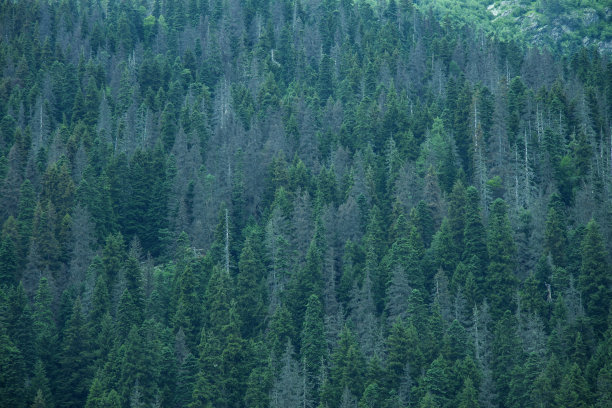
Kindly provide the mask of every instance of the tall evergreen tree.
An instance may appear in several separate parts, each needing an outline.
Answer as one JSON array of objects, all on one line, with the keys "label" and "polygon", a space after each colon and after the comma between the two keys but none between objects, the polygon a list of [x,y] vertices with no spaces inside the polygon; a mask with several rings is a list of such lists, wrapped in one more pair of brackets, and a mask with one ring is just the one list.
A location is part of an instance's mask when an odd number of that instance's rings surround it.
[{"label": "tall evergreen tree", "polygon": [[581,290],[587,315],[596,331],[600,336],[606,330],[607,316],[609,309],[611,296],[610,283],[610,269],[606,257],[606,251],[603,245],[603,240],[600,233],[598,224],[592,219],[587,225],[586,232],[582,244],[582,262],[579,279],[579,287]]},{"label": "tall evergreen tree", "polygon": [[513,300],[517,282],[514,269],[516,262],[515,260],[516,252],[514,241],[507,213],[507,205],[502,199],[498,199],[493,202],[490,213],[487,237],[487,245],[490,262],[488,268],[488,277],[487,282],[489,290],[483,294],[489,300],[493,317],[500,317],[507,310],[514,310],[514,300]]},{"label": "tall evergreen tree", "polygon": [[322,306],[319,298],[315,295],[311,295],[308,300],[301,336],[302,341],[300,350],[303,362],[305,379],[309,384],[307,395],[315,401],[318,394],[318,389],[321,384],[319,377],[326,354],[326,347]]},{"label": "tall evergreen tree", "polygon": [[85,404],[90,386],[91,374],[89,365],[90,361],[90,349],[89,338],[82,310],[81,300],[78,297],[74,304],[71,316],[66,325],[64,330],[60,358],[60,364],[58,392],[58,404],[61,406],[80,406]]}]

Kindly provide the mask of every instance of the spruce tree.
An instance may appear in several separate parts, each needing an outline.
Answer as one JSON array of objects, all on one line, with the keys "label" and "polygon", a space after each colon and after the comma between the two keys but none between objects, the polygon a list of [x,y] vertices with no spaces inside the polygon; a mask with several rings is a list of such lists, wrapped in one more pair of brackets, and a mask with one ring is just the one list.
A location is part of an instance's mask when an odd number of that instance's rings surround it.
[{"label": "spruce tree", "polygon": [[483,294],[485,279],[484,270],[485,272],[488,263],[487,240],[486,231],[483,225],[480,207],[479,205],[480,199],[478,192],[475,188],[470,186],[466,191],[465,224],[463,234],[464,250],[462,256],[463,262],[468,265],[469,270],[473,273],[475,282],[478,288],[476,301],[480,300]]},{"label": "spruce tree", "polygon": [[35,340],[35,351],[37,356],[41,359],[46,370],[51,374],[55,374],[55,367],[58,354],[58,336],[56,322],[53,315],[52,304],[52,296],[47,278],[41,278],[39,284],[34,300],[33,313],[33,325]]},{"label": "spruce tree", "polygon": [[202,323],[201,313],[202,311],[201,302],[197,294],[198,287],[192,265],[186,265],[180,275],[178,302],[175,315],[173,320],[175,328],[178,330],[182,329],[185,332],[187,345],[194,350],[197,343],[197,339]]},{"label": "spruce tree", "polygon": [[549,202],[545,230],[545,249],[550,254],[555,265],[562,267],[566,267],[568,245],[567,238],[567,233],[566,218],[563,204],[558,194],[553,194]]},{"label": "spruce tree", "polygon": [[19,257],[19,248],[20,238],[17,229],[17,225],[15,220],[11,215],[4,224],[0,238],[0,283],[4,285],[14,285],[20,280],[19,271],[20,260]]},{"label": "spruce tree", "polygon": [[320,386],[319,374],[326,356],[326,347],[322,305],[319,299],[316,295],[311,295],[308,300],[301,336],[301,346],[300,350],[303,366],[305,370],[306,380],[309,384],[310,389],[308,391],[310,395],[314,396],[318,395],[318,389]]},{"label": "spruce tree", "polygon": [[18,407],[25,407],[26,402],[25,393],[25,368],[22,356],[19,350],[7,335],[4,327],[0,323],[0,401],[8,406]]},{"label": "spruce tree", "polygon": [[488,289],[483,295],[489,300],[491,307],[491,313],[494,318],[500,317],[506,310],[513,310],[515,306],[513,299],[517,282],[514,269],[516,264],[515,258],[516,252],[514,241],[507,213],[507,205],[502,199],[497,199],[492,203],[487,236],[487,245],[489,257],[488,275],[487,279]]},{"label": "spruce tree", "polygon": [[252,241],[257,237],[247,238],[241,254],[238,267],[239,271],[236,281],[236,288],[237,292],[236,296],[238,311],[243,325],[242,330],[244,337],[251,337],[260,327],[260,323],[263,318],[265,297],[263,292],[264,265],[261,259],[261,251],[256,251],[257,247]]},{"label": "spruce tree", "polygon": [[58,393],[59,405],[64,406],[81,406],[85,404],[90,384],[92,374],[90,368],[90,346],[88,333],[82,311],[82,307],[80,297],[74,303],[71,316],[64,329],[62,347],[60,355],[60,365]]},{"label": "spruce tree", "polygon": [[578,284],[581,291],[586,313],[590,320],[593,327],[600,336],[606,331],[607,315],[609,310],[611,294],[610,284],[611,280],[610,275],[611,271],[606,258],[606,251],[603,244],[603,239],[600,233],[598,224],[593,219],[587,224],[586,232],[582,244],[582,262]]}]

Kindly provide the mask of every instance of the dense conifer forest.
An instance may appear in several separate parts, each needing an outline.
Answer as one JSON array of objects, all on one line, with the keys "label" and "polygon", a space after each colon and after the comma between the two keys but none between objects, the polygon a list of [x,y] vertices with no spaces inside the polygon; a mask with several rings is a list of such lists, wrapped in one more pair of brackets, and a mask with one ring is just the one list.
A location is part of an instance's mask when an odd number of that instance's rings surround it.
[{"label": "dense conifer forest", "polygon": [[[539,41],[506,20],[502,28],[470,11],[483,1],[442,1],[380,0],[0,0],[0,407],[108,407],[399,408],[612,407],[612,58],[604,43],[612,38],[612,9],[603,2],[583,1],[599,20],[558,40]],[[538,12],[547,21],[581,7],[565,0],[512,1],[491,7],[521,4],[521,13]]]}]

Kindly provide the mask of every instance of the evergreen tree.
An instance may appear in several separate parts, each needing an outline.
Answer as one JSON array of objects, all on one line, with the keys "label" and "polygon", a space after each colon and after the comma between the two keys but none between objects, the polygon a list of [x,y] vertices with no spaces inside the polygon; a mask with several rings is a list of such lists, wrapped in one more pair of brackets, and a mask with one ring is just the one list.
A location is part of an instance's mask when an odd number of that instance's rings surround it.
[{"label": "evergreen tree", "polygon": [[301,354],[306,378],[305,379],[309,384],[308,396],[314,400],[317,399],[310,397],[318,394],[318,389],[320,385],[319,374],[326,356],[325,332],[324,331],[323,312],[321,303],[316,295],[311,295],[308,300],[301,336],[302,341],[300,350]]},{"label": "evergreen tree", "polygon": [[298,363],[293,356],[293,349],[289,340],[282,358],[282,365],[277,377],[270,392],[270,407],[277,408],[288,406],[303,406],[304,397],[302,384],[304,380]]},{"label": "evergreen tree", "polygon": [[3,327],[0,326],[0,400],[5,404],[15,407],[25,407],[26,401],[24,397],[25,393],[25,368],[21,353],[8,336]]},{"label": "evergreen tree", "polygon": [[58,336],[56,322],[53,316],[52,303],[52,297],[47,278],[41,278],[39,284],[34,300],[33,311],[33,325],[35,340],[35,350],[36,354],[42,361],[45,369],[49,372],[55,374],[55,367],[56,357],[58,353]]},{"label": "evergreen tree", "polygon": [[197,294],[198,287],[195,274],[191,265],[186,265],[183,270],[180,276],[178,302],[174,319],[175,328],[179,330],[183,330],[186,336],[187,345],[194,350],[197,343],[198,330],[202,325],[201,310],[202,312],[201,302]]},{"label": "evergreen tree", "polygon": [[478,399],[477,390],[475,389],[471,378],[466,378],[462,389],[460,393],[457,398],[457,408],[479,408],[480,406]]},{"label": "evergreen tree", "polygon": [[81,406],[85,404],[90,386],[89,382],[91,374],[89,365],[90,347],[88,335],[82,310],[81,301],[79,297],[74,303],[71,317],[68,321],[64,330],[63,339],[60,357],[60,364],[58,394],[58,404],[62,406]]},{"label": "evergreen tree", "polygon": [[[482,290],[484,289],[485,277],[483,273],[486,269],[488,262],[487,242],[486,231],[483,225],[479,205],[480,198],[477,190],[473,187],[469,187],[466,191],[465,226],[463,234],[464,248],[462,259],[468,266],[469,270],[473,271],[475,283],[478,288],[477,297],[474,301],[479,301],[483,295]],[[457,282],[465,286],[465,283]]]},{"label": "evergreen tree", "polygon": [[40,359],[36,361],[31,382],[29,386],[30,390],[30,394],[34,397],[34,405],[43,403],[42,406],[51,408],[55,406],[53,398],[51,393],[50,384],[46,374],[46,371],[41,360]]},{"label": "evergreen tree", "polygon": [[580,369],[576,363],[574,363],[569,367],[569,370],[563,377],[559,391],[555,399],[557,405],[567,407],[588,407],[591,402],[591,396],[589,388],[584,378]]},{"label": "evergreen tree", "polygon": [[175,404],[179,406],[190,406],[192,399],[192,392],[196,381],[198,370],[198,362],[196,358],[193,354],[189,353],[184,359],[179,369],[177,381],[177,386],[176,393],[174,397]]},{"label": "evergreen tree", "polygon": [[507,309],[496,324],[494,332],[494,337],[492,345],[492,368],[494,377],[496,380],[496,391],[499,402],[504,403],[510,390],[511,381],[513,369],[522,363],[522,351],[519,338],[516,336],[517,324],[515,317]]},{"label": "evergreen tree", "polygon": [[237,291],[236,297],[238,310],[243,327],[242,330],[244,337],[250,337],[260,328],[259,324],[263,317],[265,299],[263,292],[264,265],[260,257],[262,250],[256,251],[258,249],[254,242],[255,237],[251,238],[247,238],[241,254],[238,267],[239,271],[236,281]]},{"label": "evergreen tree", "polygon": [[20,351],[26,368],[29,372],[33,367],[35,360],[35,350],[32,312],[29,301],[23,286],[20,282],[17,286],[8,288],[6,302],[6,311],[5,322],[8,335]]},{"label": "evergreen tree", "polygon": [[322,387],[321,397],[322,403],[326,403],[332,406],[337,406],[345,389],[353,396],[357,396],[362,394],[364,385],[365,368],[365,361],[360,349],[350,329],[345,325],[342,330],[336,347],[331,356],[331,364],[329,376]]},{"label": "evergreen tree", "polygon": [[116,282],[116,278],[125,260],[125,252],[123,236],[119,233],[114,235],[109,235],[106,239],[106,243],[103,251],[101,260],[108,284],[112,288]]},{"label": "evergreen tree", "polygon": [[433,361],[423,377],[423,383],[422,385],[427,399],[431,399],[432,402],[428,402],[428,404],[434,403],[432,406],[446,406],[452,396],[450,395],[451,389],[450,381],[451,381],[448,371],[448,365],[445,359],[441,355]]},{"label": "evergreen tree", "polygon": [[17,246],[20,242],[20,238],[17,231],[17,226],[14,218],[11,216],[6,221],[2,229],[2,234],[0,238],[0,282],[5,285],[14,285],[19,281],[20,277],[18,271],[20,262],[19,257],[19,247]]},{"label": "evergreen tree", "polygon": [[552,257],[555,265],[563,267],[566,266],[566,259],[568,246],[567,239],[567,228],[563,205],[562,201],[558,194],[553,194],[549,203],[545,232],[545,247]]},{"label": "evergreen tree", "polygon": [[293,316],[294,327],[302,327],[308,301],[311,295],[319,296],[322,289],[322,255],[316,237],[311,241],[306,257],[305,265],[294,274],[285,293],[286,297],[287,306]]},{"label": "evergreen tree", "polygon": [[387,385],[389,389],[398,389],[408,363],[413,363],[410,358],[412,354],[410,340],[412,340],[408,328],[401,320],[397,320],[392,327],[386,342],[387,344]]},{"label": "evergreen tree", "polygon": [[[554,0],[497,2],[488,9],[485,1],[355,1],[66,0],[60,1],[0,1],[0,405],[11,407],[253,407],[350,408],[612,406],[610,247],[610,108],[612,101],[609,14],[607,2]],[[572,30],[557,30],[559,21]]]},{"label": "evergreen tree", "polygon": [[496,199],[492,205],[489,220],[489,226],[487,236],[487,245],[490,262],[488,268],[488,286],[490,290],[484,294],[491,304],[491,311],[494,318],[500,316],[507,310],[513,310],[514,306],[513,299],[517,282],[514,272],[516,251],[511,229],[507,213],[507,205],[502,199]]},{"label": "evergreen tree", "polygon": [[579,283],[587,315],[597,333],[601,335],[606,329],[606,321],[610,303],[610,269],[606,257],[606,250],[604,249],[603,242],[597,223],[592,219],[587,226],[585,235],[582,244],[582,265],[580,270]]},{"label": "evergreen tree", "polygon": [[120,351],[122,355],[119,367],[119,375],[118,388],[123,405],[132,398],[134,393],[140,393],[143,403],[148,404],[153,402],[159,390],[158,386],[161,366],[161,346],[158,336],[160,327],[149,319],[140,326],[133,325]]},{"label": "evergreen tree", "polygon": [[144,302],[141,284],[141,272],[137,261],[134,257],[129,257],[124,268],[125,284],[125,288],[120,298],[118,308],[118,333],[121,338],[125,338],[128,334],[134,325],[139,326],[143,320],[144,314]]}]

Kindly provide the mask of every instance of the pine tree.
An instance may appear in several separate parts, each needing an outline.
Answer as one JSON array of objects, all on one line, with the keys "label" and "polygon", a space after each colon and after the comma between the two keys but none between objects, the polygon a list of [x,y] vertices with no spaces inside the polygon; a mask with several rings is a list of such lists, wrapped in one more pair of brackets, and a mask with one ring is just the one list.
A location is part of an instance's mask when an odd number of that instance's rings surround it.
[{"label": "pine tree", "polygon": [[176,405],[186,407],[190,405],[192,400],[192,393],[198,371],[198,363],[196,358],[193,354],[189,353],[184,359],[179,369],[177,383],[176,393],[174,397],[174,401]]},{"label": "pine tree", "polygon": [[0,283],[7,285],[13,285],[17,283],[20,278],[18,269],[20,265],[19,252],[19,248],[20,238],[17,229],[17,224],[14,218],[11,215],[4,224],[2,230],[2,234],[0,238]]},{"label": "pine tree", "polygon": [[132,295],[126,288],[120,297],[117,314],[117,333],[120,339],[125,339],[133,327],[138,327],[141,317],[137,304]]},{"label": "pine tree", "polygon": [[473,271],[475,283],[478,288],[477,297],[474,301],[480,301],[484,287],[485,276],[483,275],[488,263],[487,240],[486,231],[483,225],[479,204],[480,198],[476,189],[470,186],[466,191],[465,222],[465,226],[463,234],[464,246],[464,250],[462,256],[462,260],[469,266],[469,270]]},{"label": "pine tree", "polygon": [[387,356],[387,386],[389,390],[398,389],[411,355],[412,351],[410,342],[411,338],[408,327],[401,320],[397,320],[392,327],[386,342]]},{"label": "pine tree", "polygon": [[278,408],[290,406],[302,406],[304,398],[302,384],[304,380],[298,363],[293,356],[293,348],[289,340],[281,360],[281,367],[270,392],[270,408]]},{"label": "pine tree", "polygon": [[446,406],[452,396],[450,395],[451,387],[447,361],[441,356],[440,356],[433,361],[423,377],[422,385],[426,395],[429,395],[435,406]]},{"label": "pine tree", "polygon": [[533,401],[541,404],[544,406],[553,406],[555,403],[555,398],[559,391],[563,374],[559,361],[556,355],[552,353],[544,369],[536,379],[532,385],[531,394],[530,396]]},{"label": "pine tree", "polygon": [[200,360],[200,369],[193,392],[193,401],[192,406],[233,406],[242,399],[246,391],[246,383],[250,370],[248,370],[250,364],[248,343],[240,335],[240,324],[235,305],[231,305],[221,320],[222,326],[220,332],[214,333],[206,330],[202,330],[202,337],[199,348]]},{"label": "pine tree", "polygon": [[201,302],[197,294],[198,287],[195,274],[191,265],[185,265],[179,279],[179,289],[178,302],[174,319],[174,325],[177,330],[181,329],[185,332],[187,345],[194,350],[197,343],[197,336],[202,325],[201,310]]},{"label": "pine tree", "polygon": [[142,289],[142,280],[140,267],[137,260],[130,256],[127,260],[124,269],[125,285],[125,289],[120,298],[118,309],[118,325],[119,335],[124,338],[129,332],[133,325],[139,326],[142,322],[144,315],[144,297]]},{"label": "pine tree", "polygon": [[567,239],[567,233],[566,218],[564,212],[563,204],[558,194],[552,194],[548,208],[545,231],[545,246],[546,250],[552,257],[554,264],[557,266],[565,267],[568,246]]},{"label": "pine tree", "polygon": [[522,350],[519,339],[516,334],[517,324],[515,317],[507,309],[495,325],[494,337],[492,345],[492,365],[493,375],[496,381],[496,388],[498,399],[501,404],[505,402],[510,389],[511,377],[514,368],[522,364]]},{"label": "pine tree", "polygon": [[[410,287],[416,289],[424,289],[425,281],[425,277],[423,271],[422,262],[424,255],[424,247],[421,236],[416,227],[408,225],[403,215],[399,216],[395,227],[402,230],[398,235],[388,254],[382,262],[386,270],[386,278],[391,280],[396,273],[404,274],[403,278]],[[394,301],[397,299],[387,299],[387,301]]]},{"label": "pine tree", "polygon": [[479,408],[480,406],[478,401],[478,397],[477,390],[475,389],[471,378],[466,378],[462,389],[460,393],[457,398],[457,408]]},{"label": "pine tree", "polygon": [[23,286],[20,282],[17,286],[8,287],[6,303],[6,314],[5,319],[7,334],[19,349],[24,360],[25,366],[28,371],[32,370],[35,360],[35,350],[32,312],[29,301]]},{"label": "pine tree", "polygon": [[26,179],[21,186],[20,190],[17,219],[19,227],[20,243],[21,248],[26,252],[29,245],[32,232],[36,203],[36,194],[32,185],[29,179]]},{"label": "pine tree", "polygon": [[271,387],[271,373],[269,367],[255,367],[250,373],[247,382],[246,392],[243,400],[246,406],[257,408],[262,408],[269,407],[270,398],[268,394]]},{"label": "pine tree", "polygon": [[77,297],[72,310],[72,314],[65,327],[60,358],[60,377],[58,392],[59,405],[64,406],[81,406],[85,404],[90,385],[89,383],[91,374],[89,365],[90,345],[84,317],[82,313],[81,299]]},{"label": "pine tree", "polygon": [[579,285],[581,292],[587,315],[597,333],[601,335],[605,332],[607,315],[609,308],[611,295],[610,286],[610,268],[606,259],[606,251],[603,244],[603,240],[599,231],[599,227],[595,221],[591,220],[587,226],[586,233],[582,242],[582,265],[580,270]]},{"label": "pine tree", "polygon": [[322,290],[322,254],[315,236],[311,242],[306,257],[305,265],[294,274],[285,293],[287,306],[293,316],[294,327],[302,327],[308,300],[311,295],[320,295]]},{"label": "pine tree", "polygon": [[52,303],[52,297],[47,278],[41,278],[39,284],[34,300],[33,311],[33,325],[35,340],[35,350],[36,354],[42,361],[45,368],[48,372],[53,373],[52,369],[55,365],[58,352],[58,336],[56,323],[53,316]]},{"label": "pine tree", "polygon": [[573,363],[563,377],[559,391],[559,392],[556,396],[555,401],[558,406],[580,408],[590,406],[591,400],[591,395],[589,387],[584,378],[580,369],[576,363]]},{"label": "pine tree", "polygon": [[96,375],[93,380],[89,390],[85,406],[85,408],[100,408],[105,407],[104,388],[103,384],[98,375]]},{"label": "pine tree", "polygon": [[[458,261],[462,259],[462,255],[464,251],[464,237],[466,225],[466,210],[467,200],[465,188],[461,180],[457,180],[454,185],[452,191],[449,196],[449,211],[448,220],[452,246],[449,250],[450,259],[449,260],[454,266]],[[454,271],[454,267],[450,269]]]},{"label": "pine tree", "polygon": [[358,396],[362,395],[364,384],[365,368],[365,361],[360,349],[350,329],[345,325],[342,330],[337,344],[331,356],[331,364],[329,376],[326,382],[322,385],[321,402],[329,404],[331,406],[337,406],[345,389],[354,396]]},{"label": "pine tree", "polygon": [[260,256],[261,251],[256,251],[256,246],[253,240],[257,238],[255,236],[247,238],[241,254],[238,267],[239,271],[236,281],[236,297],[240,319],[243,325],[242,332],[245,338],[251,337],[260,327],[260,323],[263,319],[264,307],[263,281],[264,273],[264,265]]},{"label": "pine tree", "polygon": [[455,319],[450,325],[446,331],[442,340],[442,355],[450,362],[461,360],[469,353],[470,348],[468,344],[468,336],[464,327]]},{"label": "pine tree", "polygon": [[8,406],[17,407],[25,407],[26,400],[25,396],[25,369],[23,359],[19,350],[7,335],[4,328],[0,324],[0,401]]},{"label": "pine tree", "polygon": [[98,334],[102,320],[106,313],[110,313],[110,297],[106,275],[103,271],[100,258],[95,257],[90,267],[90,271],[97,271],[97,276],[91,300],[91,308],[88,315],[89,321],[90,331],[93,337]]},{"label": "pine tree", "polygon": [[326,347],[322,305],[319,299],[316,295],[311,295],[308,300],[301,336],[302,341],[300,350],[306,377],[309,386],[308,397],[317,400],[312,397],[318,395],[318,388],[320,387],[319,378],[319,373],[326,355]]},{"label": "pine tree", "polygon": [[514,310],[514,304],[513,298],[517,281],[514,274],[516,250],[507,213],[507,205],[502,199],[496,199],[492,205],[490,214],[487,241],[487,245],[490,262],[488,268],[488,277],[487,282],[489,291],[484,294],[491,304],[491,310],[493,318],[500,317],[507,310]]},{"label": "pine tree", "polygon": [[159,390],[160,371],[162,367],[161,360],[162,355],[161,344],[159,340],[160,326],[148,319],[140,326],[133,325],[121,349],[121,360],[119,364],[119,373],[118,389],[123,405],[127,402],[133,394],[138,392],[144,403],[149,404],[153,402]]},{"label": "pine tree", "polygon": [[55,406],[51,392],[50,387],[49,381],[46,374],[46,371],[41,360],[40,359],[35,362],[33,373],[33,376],[29,386],[30,391],[30,395],[34,396],[34,401],[43,402],[45,407],[52,408]]},{"label": "pine tree", "polygon": [[32,405],[33,408],[46,408],[47,406],[43,394],[41,390],[38,390],[34,399],[34,401]]},{"label": "pine tree", "polygon": [[119,233],[113,235],[109,235],[106,239],[105,246],[102,253],[102,263],[108,284],[112,288],[116,282],[116,278],[125,260],[126,255],[125,250],[123,236]]}]

